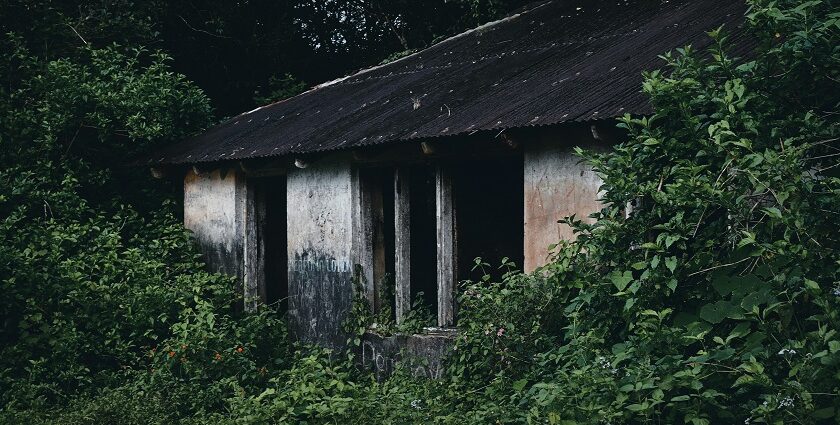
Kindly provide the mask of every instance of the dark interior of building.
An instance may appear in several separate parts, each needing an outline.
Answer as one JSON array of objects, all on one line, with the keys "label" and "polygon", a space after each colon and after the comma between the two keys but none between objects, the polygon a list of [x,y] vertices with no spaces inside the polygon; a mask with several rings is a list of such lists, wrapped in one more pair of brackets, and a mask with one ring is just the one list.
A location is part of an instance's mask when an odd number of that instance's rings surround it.
[{"label": "dark interior of building", "polygon": [[286,181],[285,176],[274,177],[257,179],[255,183],[257,202],[262,202],[264,219],[258,221],[262,227],[262,231],[258,232],[263,236],[266,295],[266,301],[270,304],[276,304],[279,311],[287,312],[288,282],[287,222],[287,210]]},{"label": "dark interior of building", "polygon": [[373,275],[376,290],[374,296],[374,311],[379,312],[386,306],[390,306],[392,317],[395,311],[394,282],[395,260],[394,179],[394,170],[390,168],[373,168],[360,170],[360,177],[369,197],[370,215],[372,222],[373,256]]},{"label": "dark interior of building", "polygon": [[[463,161],[453,165],[454,174],[457,252],[457,280],[480,280],[485,273],[497,281],[507,269],[499,269],[503,258],[508,258],[521,269],[524,259],[524,184],[523,159],[519,155],[507,157],[467,161]],[[491,266],[474,269],[476,256],[480,258]]]},{"label": "dark interior of building", "polygon": [[437,316],[437,257],[436,234],[437,230],[436,217],[435,188],[435,169],[429,166],[419,165],[410,168],[410,212],[411,278],[411,298],[413,303],[419,293],[423,293],[424,304],[430,308],[433,314]]}]

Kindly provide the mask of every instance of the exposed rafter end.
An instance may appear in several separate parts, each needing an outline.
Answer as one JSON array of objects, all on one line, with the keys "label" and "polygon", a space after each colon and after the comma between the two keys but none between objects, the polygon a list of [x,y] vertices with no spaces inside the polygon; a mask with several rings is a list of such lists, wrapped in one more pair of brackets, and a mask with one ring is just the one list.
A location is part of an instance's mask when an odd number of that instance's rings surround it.
[{"label": "exposed rafter end", "polygon": [[195,175],[199,176],[203,175],[207,173],[212,170],[197,164],[192,166],[192,170]]},{"label": "exposed rafter end", "polygon": [[424,155],[431,155],[436,153],[437,148],[436,144],[435,144],[431,142],[425,141],[420,143],[421,151],[422,151]]},{"label": "exposed rafter end", "polygon": [[605,126],[601,124],[591,124],[590,129],[591,133],[594,140],[606,142],[610,143],[615,140],[615,133],[614,129]]},{"label": "exposed rafter end", "polygon": [[374,157],[373,156],[369,150],[361,149],[356,149],[352,150],[352,156],[353,160],[358,161],[366,161],[370,160]]},{"label": "exposed rafter end", "polygon": [[326,156],[328,154],[321,152],[315,152],[317,153],[295,154],[293,162],[294,166],[299,169],[304,169],[310,166],[314,163]]},{"label": "exposed rafter end", "polygon": [[166,169],[162,167],[150,167],[150,172],[153,178],[158,179],[162,179],[166,177],[167,175]]},{"label": "exposed rafter end", "polygon": [[502,133],[497,137],[500,141],[500,142],[511,149],[516,149],[519,147],[519,143],[515,140],[507,133]]}]

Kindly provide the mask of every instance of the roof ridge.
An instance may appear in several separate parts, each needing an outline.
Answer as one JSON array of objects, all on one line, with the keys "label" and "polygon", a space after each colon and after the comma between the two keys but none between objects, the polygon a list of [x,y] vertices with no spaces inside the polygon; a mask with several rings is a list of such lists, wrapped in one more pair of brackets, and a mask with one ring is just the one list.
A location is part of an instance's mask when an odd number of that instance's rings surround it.
[{"label": "roof ridge", "polygon": [[362,69],[352,74],[316,85],[314,88],[326,87],[340,83],[345,80],[383,68],[410,58],[425,52],[430,49],[469,35],[503,23],[511,21],[553,2],[549,0],[534,4],[526,9],[497,20],[488,22],[449,37],[411,54],[390,62]]},{"label": "roof ridge", "polygon": [[[629,0],[591,0],[588,8],[584,0],[544,0],[511,13],[507,18],[491,22],[435,43],[407,62],[370,68],[333,82],[333,88],[324,85],[233,119],[149,157],[149,163],[172,164],[252,159],[369,146],[395,142],[509,128],[522,128],[612,118],[626,114],[649,114],[651,105],[640,89],[643,70],[661,68],[661,53],[689,43],[701,48],[712,42],[703,32],[725,23],[741,38],[750,39],[743,24],[744,3],[730,0],[664,0],[650,8],[639,8]],[[736,56],[754,47],[754,42],[738,43]]]},{"label": "roof ridge", "polygon": [[523,7],[520,12],[514,13],[498,20],[488,22],[449,37],[413,53],[388,63],[376,65],[359,70],[351,74],[318,84],[307,90],[294,96],[264,105],[255,108],[249,111],[241,113],[230,118],[228,121],[250,114],[265,108],[269,107],[323,88],[338,84],[344,81],[391,65],[413,57],[422,53],[434,47],[439,46],[468,35],[498,25],[502,23],[511,21],[553,2],[555,0],[546,0],[548,1],[537,2]]},{"label": "roof ridge", "polygon": [[[559,47],[565,47],[577,45],[585,45],[592,41],[598,41],[623,37],[643,32],[646,32],[637,28],[631,30],[618,33],[604,35],[596,37],[590,37],[586,40],[580,40],[557,42],[545,42],[534,47],[525,49],[519,49],[493,54],[485,55],[478,59],[452,62],[442,65],[424,67],[421,69],[417,69],[386,74],[378,76],[370,76],[347,84],[360,84],[372,79],[382,79],[413,74],[430,70],[447,69],[463,65],[472,64],[487,60],[499,59],[505,56],[518,55],[540,51],[547,51]],[[360,74],[355,74],[344,78],[348,79]]]}]

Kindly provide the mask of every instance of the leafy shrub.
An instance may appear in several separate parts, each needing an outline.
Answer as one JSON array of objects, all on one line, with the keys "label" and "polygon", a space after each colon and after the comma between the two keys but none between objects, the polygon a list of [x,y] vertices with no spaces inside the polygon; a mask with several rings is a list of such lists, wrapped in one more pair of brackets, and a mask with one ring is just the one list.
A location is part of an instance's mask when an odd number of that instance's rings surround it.
[{"label": "leafy shrub", "polygon": [[[4,295],[0,301],[0,333],[0,404],[15,408],[51,404],[91,388],[123,384],[125,371],[148,369],[152,359],[145,356],[150,350],[196,338],[209,347],[226,336],[232,345],[247,340],[252,347],[269,336],[275,349],[259,354],[263,360],[282,350],[285,327],[260,316],[235,322],[232,317],[233,285],[230,278],[205,272],[190,237],[174,214],[174,204],[166,200],[168,193],[148,183],[149,177],[134,169],[112,166],[127,163],[135,154],[181,137],[209,123],[209,105],[202,93],[182,77],[169,71],[166,56],[112,47],[101,49],[82,48],[77,57],[44,62],[31,56],[13,36],[3,41],[13,54],[4,58],[4,84],[2,135],[4,150],[0,172],[0,287]],[[208,328],[216,332],[197,333]]]},{"label": "leafy shrub", "polygon": [[[455,373],[469,379],[524,391],[511,394],[511,404],[525,413],[517,418],[531,422],[573,423],[601,421],[606,423],[683,422],[696,424],[750,422],[773,423],[792,422],[813,423],[834,417],[840,408],[840,338],[837,334],[840,273],[836,226],[840,204],[837,154],[840,53],[837,49],[839,15],[829,2],[755,2],[748,17],[761,43],[753,61],[728,56],[728,41],[721,30],[709,33],[716,42],[708,52],[696,52],[689,47],[664,56],[671,72],[649,72],[643,85],[656,111],[651,117],[622,119],[631,139],[608,154],[580,153],[604,179],[605,205],[593,226],[570,220],[579,233],[578,240],[557,246],[551,263],[529,276],[513,275],[496,285],[470,284],[461,298],[464,337],[456,352]],[[514,420],[500,413],[496,418]]]}]

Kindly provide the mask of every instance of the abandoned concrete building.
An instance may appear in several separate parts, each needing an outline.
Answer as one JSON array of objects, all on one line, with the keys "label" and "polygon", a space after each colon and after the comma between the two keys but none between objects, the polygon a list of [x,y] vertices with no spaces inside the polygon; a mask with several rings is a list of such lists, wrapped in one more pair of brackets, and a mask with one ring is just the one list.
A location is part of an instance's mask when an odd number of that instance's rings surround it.
[{"label": "abandoned concrete building", "polygon": [[[245,304],[284,302],[294,335],[300,339],[336,347],[346,341],[340,327],[351,306],[355,272],[374,311],[390,306],[397,322],[405,317],[418,293],[436,316],[437,329],[421,335],[366,340],[364,357],[381,370],[400,348],[433,358],[450,334],[442,330],[457,326],[456,283],[473,277],[473,258],[480,257],[495,266],[506,256],[526,271],[533,271],[547,260],[549,244],[574,235],[558,220],[571,215],[586,217],[599,209],[599,177],[572,154],[575,146],[606,150],[618,137],[614,119],[625,114],[646,114],[652,111],[641,89],[642,72],[663,67],[662,54],[688,44],[701,48],[712,43],[705,32],[725,24],[736,41],[744,36],[738,29],[743,22],[744,4],[727,0],[578,1],[556,0],[533,4],[504,19],[459,34],[406,57],[323,84],[297,96],[241,114],[193,138],[158,153],[148,161],[153,170],[184,179],[184,224],[192,230],[212,268],[240,278]],[[392,294],[378,287],[390,278]]]}]

